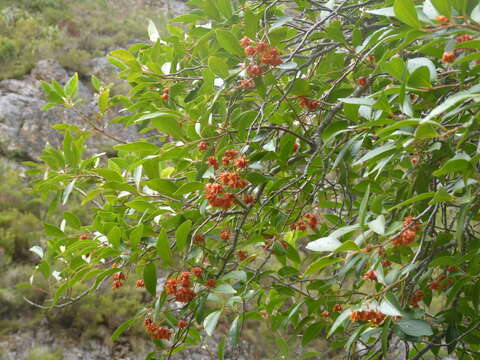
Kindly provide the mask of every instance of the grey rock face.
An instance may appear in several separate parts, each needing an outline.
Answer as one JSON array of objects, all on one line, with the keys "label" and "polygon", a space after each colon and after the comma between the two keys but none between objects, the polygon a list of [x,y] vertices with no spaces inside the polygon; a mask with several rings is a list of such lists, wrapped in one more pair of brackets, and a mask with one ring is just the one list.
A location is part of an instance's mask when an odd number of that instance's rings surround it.
[{"label": "grey rock face", "polygon": [[[77,110],[57,108],[45,111],[41,110],[47,103],[40,85],[40,81],[50,81],[55,80],[64,85],[70,76],[55,60],[41,60],[32,71],[30,75],[20,80],[6,80],[0,81],[0,154],[9,157],[24,159],[37,159],[46,144],[50,144],[55,147],[59,146],[62,140],[62,136],[51,128],[54,124],[67,123],[75,125],[82,129],[94,132],[87,119],[95,120],[97,126],[121,139],[130,140],[135,137],[135,129],[126,129],[117,124],[99,123],[95,117],[96,109],[96,100],[90,89],[79,81],[79,97],[84,98],[84,102]],[[90,153],[102,152],[116,143],[98,133],[87,141],[87,146]],[[104,73],[115,70],[103,62],[97,61],[97,70]]]}]

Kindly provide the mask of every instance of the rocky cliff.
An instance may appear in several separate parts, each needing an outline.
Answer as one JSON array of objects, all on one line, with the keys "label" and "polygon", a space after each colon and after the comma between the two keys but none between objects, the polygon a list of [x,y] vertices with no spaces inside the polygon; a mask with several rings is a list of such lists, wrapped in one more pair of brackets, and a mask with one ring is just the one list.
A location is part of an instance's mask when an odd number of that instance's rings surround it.
[{"label": "rocky cliff", "polygon": [[[91,90],[80,80],[79,85],[79,96],[85,100],[77,113],[67,109],[56,108],[45,111],[41,110],[47,103],[45,99],[39,82],[55,80],[63,85],[71,75],[54,60],[42,60],[35,67],[30,74],[19,80],[13,79],[0,81],[0,154],[5,157],[21,160],[36,160],[44,147],[49,144],[56,148],[61,141],[61,135],[52,129],[53,124],[66,123],[75,125],[83,129],[91,130],[85,119],[93,117],[97,111],[96,100]],[[88,141],[87,145],[91,152],[98,152],[108,150],[113,142],[102,136],[97,134]],[[115,69],[103,58],[96,58],[91,61],[91,67],[95,75],[105,76],[112,73]],[[99,127],[104,128],[124,139],[131,139],[134,135],[134,129],[126,129],[117,124],[102,123]]]}]

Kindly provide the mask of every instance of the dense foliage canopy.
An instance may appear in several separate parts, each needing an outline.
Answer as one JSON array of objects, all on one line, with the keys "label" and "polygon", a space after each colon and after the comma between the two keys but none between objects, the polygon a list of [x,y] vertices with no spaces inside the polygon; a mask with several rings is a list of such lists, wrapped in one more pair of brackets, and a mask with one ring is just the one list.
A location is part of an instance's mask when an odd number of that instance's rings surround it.
[{"label": "dense foliage canopy", "polygon": [[[263,1],[191,0],[194,11],[171,21],[169,36],[161,39],[152,22],[148,28],[151,42],[112,52],[110,60],[121,70],[120,76],[131,84],[130,96],[109,97],[109,87],[91,79],[98,94],[98,118],[86,119],[84,130],[66,124],[55,128],[64,133],[63,149],[48,148],[32,174],[43,174],[35,188],[53,200],[51,206],[66,205],[73,193],[80,195],[92,212],[92,223],[83,225],[74,214],[65,210],[62,224],[45,224],[45,230],[51,237],[38,265],[38,272],[51,280],[52,292],[50,307],[65,306],[85,295],[68,292],[75,282],[91,283],[90,292],[108,280],[116,290],[128,276],[138,279],[137,286],[151,294],[151,303],[113,334],[114,339],[136,321],[141,321],[159,349],[149,359],[167,359],[184,348],[202,344],[202,336],[213,336],[220,321],[230,328],[218,347],[218,358],[223,358],[225,344],[236,344],[243,329],[258,321],[268,323],[279,349],[271,358],[319,357],[321,353],[296,353],[318,337],[329,338],[333,347],[344,346],[349,357],[381,358],[396,346],[406,350],[408,359],[420,359],[426,354],[456,353],[460,359],[478,359],[480,348],[479,284],[480,256],[479,210],[480,110],[480,6],[477,0],[329,0]],[[52,106],[62,105],[75,111],[77,80],[75,76],[63,87],[56,83],[43,85]],[[121,107],[125,113],[112,122],[138,127],[140,140],[127,143],[110,132],[105,117],[112,107]],[[84,143],[93,132],[118,140],[115,154],[90,154]]]}]

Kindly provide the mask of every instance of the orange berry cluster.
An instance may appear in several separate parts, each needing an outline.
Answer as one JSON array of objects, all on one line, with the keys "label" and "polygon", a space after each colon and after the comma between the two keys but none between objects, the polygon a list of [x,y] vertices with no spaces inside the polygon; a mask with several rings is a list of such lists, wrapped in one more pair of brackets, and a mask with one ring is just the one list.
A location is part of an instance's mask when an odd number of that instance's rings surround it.
[{"label": "orange berry cluster", "polygon": [[[121,272],[119,272],[114,274],[113,279],[112,289],[114,290],[120,288],[122,285],[123,287],[123,282],[121,282],[126,280],[125,275]],[[112,268],[117,268],[116,264],[112,265]]]},{"label": "orange berry cluster", "polygon": [[197,244],[201,244],[205,242],[205,236],[202,234],[196,234],[193,238],[193,242]]},{"label": "orange berry cluster", "polygon": [[333,312],[338,312],[342,311],[343,308],[342,307],[340,304],[335,304],[332,309]]},{"label": "orange berry cluster", "polygon": [[244,48],[245,55],[251,57],[258,55],[260,60],[260,63],[264,65],[269,65],[273,67],[280,65],[283,63],[282,59],[280,58],[278,50],[270,47],[268,43],[264,42],[258,42],[256,46],[253,44],[252,40],[247,37],[245,37],[240,41],[240,45]]},{"label": "orange berry cluster", "polygon": [[381,325],[384,321],[386,317],[386,315],[380,312],[372,310],[368,310],[366,311],[354,311],[350,314],[350,318],[352,322],[365,321],[375,325]]},{"label": "orange berry cluster", "polygon": [[413,307],[417,307],[419,306],[418,304],[423,298],[425,294],[421,289],[419,289],[414,292],[412,297],[409,300],[409,305]]},{"label": "orange berry cluster", "polygon": [[79,240],[88,240],[88,234],[82,234],[79,236]]},{"label": "orange berry cluster", "polygon": [[245,187],[247,185],[247,181],[241,178],[239,174],[235,172],[223,172],[218,175],[220,182],[230,188],[236,189],[240,189]]},{"label": "orange berry cluster", "polygon": [[308,99],[307,97],[303,96],[298,96],[299,104],[302,107],[306,109],[310,112],[311,112],[315,111],[318,107],[319,106],[319,102],[316,100]]},{"label": "orange berry cluster", "polygon": [[206,142],[202,141],[198,144],[198,147],[197,145],[198,150],[203,151],[207,150],[208,148],[208,144]]},{"label": "orange berry cluster", "polygon": [[162,339],[169,340],[172,334],[172,332],[170,329],[163,327],[156,323],[150,318],[146,318],[144,321],[144,325],[146,332],[150,334],[154,339]]},{"label": "orange berry cluster", "polygon": [[[266,250],[270,248],[273,244],[272,240],[268,239],[265,238],[264,244],[263,247]],[[288,247],[288,243],[286,241],[282,240],[281,242],[280,240],[280,245],[285,249],[289,248]]]},{"label": "orange berry cluster", "polygon": [[233,204],[235,200],[233,194],[228,192],[223,193],[224,190],[222,185],[217,183],[210,183],[205,186],[205,197],[208,201],[211,206],[220,208],[224,210],[228,210]]},{"label": "orange berry cluster", "polygon": [[231,234],[229,230],[225,229],[226,230],[222,230],[220,234],[220,238],[225,241],[229,240],[231,238]]},{"label": "orange berry cluster", "polygon": [[471,35],[467,34],[462,34],[456,38],[456,41],[459,43],[461,43],[474,40],[474,39]]},{"label": "orange berry cluster", "polygon": [[374,270],[369,270],[363,275],[363,279],[367,280],[378,281],[377,274]]},{"label": "orange berry cluster", "polygon": [[208,288],[212,288],[212,289],[216,287],[216,280],[214,279],[208,279],[206,283],[206,285]]},{"label": "orange berry cluster", "polygon": [[442,61],[446,63],[451,63],[455,61],[456,57],[457,56],[453,53],[455,52],[444,52],[442,56]]},{"label": "orange berry cluster", "polygon": [[140,279],[136,281],[136,288],[143,288],[145,285],[144,280],[142,279]]},{"label": "orange berry cluster", "polygon": [[316,216],[311,214],[307,214],[303,217],[307,220],[300,220],[290,226],[291,231],[292,230],[298,230],[303,231],[307,230],[307,224],[312,230],[316,228],[318,223],[318,220]]},{"label": "orange berry cluster", "polygon": [[241,261],[244,261],[248,256],[246,252],[241,250],[237,252],[238,259]]},{"label": "orange berry cluster", "polygon": [[162,92],[162,94],[161,98],[165,101],[167,101],[169,98],[169,90],[170,92],[169,88],[164,88]]},{"label": "orange berry cluster", "polygon": [[447,23],[450,21],[449,18],[443,15],[440,15],[436,17],[436,20],[440,22]]},{"label": "orange berry cluster", "polygon": [[452,279],[447,279],[447,277],[443,274],[441,274],[427,286],[431,291],[435,290],[441,291],[447,289],[453,281]]},{"label": "orange berry cluster", "polygon": [[282,64],[283,62],[279,55],[279,50],[272,48],[265,42],[259,42],[255,45],[249,37],[245,37],[240,41],[240,45],[244,48],[245,55],[252,58],[257,56],[256,62],[254,61],[244,67],[249,78],[241,81],[240,82],[239,88],[246,89],[255,87],[254,77],[258,77],[263,75],[266,69],[261,66],[268,66],[275,67]]},{"label": "orange berry cluster", "polygon": [[368,81],[369,80],[365,77],[359,77],[356,81],[357,85],[362,86],[363,86],[367,85]]},{"label": "orange berry cluster", "polygon": [[198,278],[202,277],[203,269],[199,267],[195,267],[191,269],[191,271],[194,275],[195,276]]},{"label": "orange berry cluster", "polygon": [[[205,196],[211,206],[227,210],[232,207],[235,201],[234,195],[230,192],[225,192],[223,185],[224,185],[232,189],[241,189],[249,184],[246,180],[241,178],[237,172],[231,172],[225,171],[217,175],[220,183],[210,183],[205,186]],[[238,151],[234,150],[226,150],[222,159],[222,164],[228,167],[233,160],[235,166],[238,170],[246,168],[248,164],[248,160],[243,157],[236,158]],[[218,163],[217,159],[213,157],[209,157],[207,160],[207,164],[213,166],[215,170],[218,169]],[[248,205],[254,202],[253,197],[248,195],[244,195],[244,200]]]},{"label": "orange berry cluster", "polygon": [[190,302],[196,295],[195,291],[191,288],[192,282],[190,279],[190,272],[183,272],[176,278],[171,278],[166,281],[165,288],[167,294],[175,296],[175,300],[179,302],[186,303]]},{"label": "orange berry cluster", "polygon": [[405,218],[403,222],[403,226],[404,228],[409,227],[408,229],[404,231],[397,237],[393,240],[393,244],[396,246],[405,245],[405,246],[410,244],[415,240],[416,234],[420,229],[420,225],[414,218],[409,216]]},{"label": "orange berry cluster", "polygon": [[381,262],[384,268],[385,267],[389,267],[393,264],[387,259],[386,259]]}]

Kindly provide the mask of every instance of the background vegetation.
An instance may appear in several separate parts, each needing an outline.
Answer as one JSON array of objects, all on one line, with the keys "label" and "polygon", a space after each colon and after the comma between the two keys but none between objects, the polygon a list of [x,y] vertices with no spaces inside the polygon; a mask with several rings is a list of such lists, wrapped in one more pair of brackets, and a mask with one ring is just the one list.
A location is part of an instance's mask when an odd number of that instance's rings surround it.
[{"label": "background vegetation", "polygon": [[166,18],[166,13],[139,1],[133,3],[128,1],[88,0],[0,0],[0,79],[16,78],[28,73],[38,60],[52,58],[57,60],[65,68],[85,74],[89,73],[88,60],[94,57],[104,56],[108,51],[128,46],[134,42],[145,38],[148,17],[156,22],[161,30]]}]

